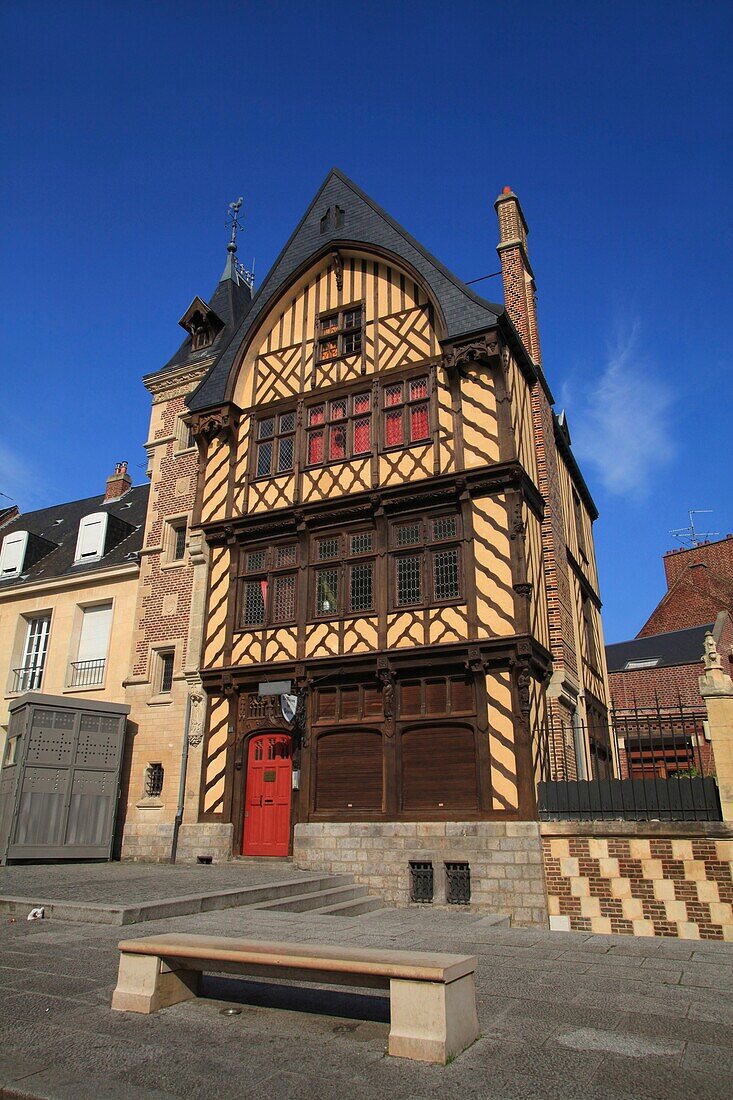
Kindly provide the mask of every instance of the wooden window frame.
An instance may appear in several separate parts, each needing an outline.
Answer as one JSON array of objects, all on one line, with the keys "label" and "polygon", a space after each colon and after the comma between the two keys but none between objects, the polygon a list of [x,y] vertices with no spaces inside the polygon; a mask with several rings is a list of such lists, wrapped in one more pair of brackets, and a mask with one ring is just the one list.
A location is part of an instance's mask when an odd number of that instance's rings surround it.
[{"label": "wooden window frame", "polygon": [[[465,560],[462,547],[463,543],[462,518],[460,512],[442,511],[427,516],[403,517],[389,522],[389,580],[388,609],[390,613],[464,604],[466,600]],[[458,596],[440,599],[435,597],[434,558],[436,553],[446,549],[455,549],[457,553],[459,592]],[[419,557],[421,561],[421,573],[422,599],[413,603],[402,604],[397,602],[397,558]],[[397,529],[411,525],[420,525],[420,540],[404,546],[397,546],[396,535]],[[451,518],[456,520],[456,534],[445,538],[436,538],[433,533],[433,523],[444,518]]]},{"label": "wooden window frame", "polygon": [[[304,411],[304,425],[305,448],[304,469],[312,470],[349,461],[357,461],[371,458],[375,451],[373,399],[371,385],[353,392],[330,394],[317,401],[309,402]],[[370,425],[370,446],[368,451],[354,452],[354,422],[369,417]],[[345,424],[346,430],[345,456],[330,459],[330,433],[333,428]],[[318,462],[311,462],[309,454],[311,436],[318,431],[323,431],[323,458]],[[332,417],[331,406],[338,401],[346,402],[346,417]],[[322,424],[310,425],[311,412],[320,406],[324,407],[324,418]],[[365,412],[354,412],[354,401],[363,397],[369,398],[369,409]]]},{"label": "wooden window frame", "polygon": [[[388,377],[380,379],[379,398],[380,438],[380,452],[390,452],[402,450],[415,446],[425,446],[431,443],[433,436],[434,417],[433,404],[431,397],[431,377],[429,369],[421,368],[409,375],[393,379]],[[427,414],[427,432],[424,438],[415,440],[408,438],[410,423],[410,413],[412,409],[424,404]],[[401,411],[402,419],[402,442],[388,445],[386,438],[386,421],[387,413]],[[399,385],[402,387],[401,399],[399,403],[387,406],[385,394],[388,388]],[[410,387],[413,383],[424,380],[426,384],[426,397],[410,398]]]},{"label": "wooden window frame", "polygon": [[585,564],[588,564],[589,559],[583,519],[583,512],[581,499],[575,488],[571,487],[573,513],[576,538],[580,556]]},{"label": "wooden window frame", "polygon": [[[298,543],[290,539],[281,543],[264,546],[253,546],[240,549],[238,565],[235,624],[233,629],[240,634],[262,629],[277,629],[294,625],[298,622],[299,594],[299,552]],[[292,616],[286,619],[278,620],[273,619],[273,608],[275,585],[277,579],[290,576],[294,578],[295,588],[295,596]],[[244,623],[244,595],[247,583],[260,582],[264,580],[266,584],[263,621],[258,623]],[[286,547],[295,547],[295,563],[277,565],[277,551]],[[246,565],[249,553],[264,553],[264,560],[262,568],[249,570]]]},{"label": "wooden window frame", "polygon": [[[375,527],[367,525],[318,531],[311,535],[309,553],[309,601],[307,622],[312,623],[376,616],[378,612],[378,569],[377,532]],[[372,609],[351,610],[352,594],[352,566],[363,564],[372,564]],[[318,587],[318,571],[330,568],[338,570],[338,602],[341,606],[335,612],[317,613],[316,606]],[[317,544],[324,539],[339,539],[338,555],[321,561],[317,556]],[[372,550],[352,554],[349,541],[353,536],[367,533],[372,535]]]},{"label": "wooden window frame", "polygon": [[[366,304],[364,299],[319,312],[316,322],[315,349],[315,364],[319,367],[350,357],[362,355],[365,337],[364,325]],[[323,344],[336,340],[337,354],[326,359],[322,354]],[[346,338],[359,334],[359,347],[349,351],[345,350]],[[360,316],[357,324],[346,325],[346,316],[360,310]],[[325,324],[333,318],[337,319],[335,326],[327,329]]]},{"label": "wooden window frame", "polygon": [[585,592],[581,591],[581,613],[583,621],[583,633],[585,645],[585,661],[592,671],[600,676],[600,665],[593,613],[593,602],[590,596]]},{"label": "wooden window frame", "polygon": [[[280,477],[292,476],[296,473],[297,461],[297,408],[293,407],[279,408],[257,415],[253,420],[252,457],[251,476],[253,481],[262,481]],[[288,439],[292,439],[292,463],[288,469],[278,470],[282,441]],[[260,446],[270,443],[272,447],[269,472],[258,473]],[[265,437],[260,437],[260,425],[269,420],[274,421],[272,434]],[[283,431],[281,423],[284,416],[293,416],[293,427]]]}]

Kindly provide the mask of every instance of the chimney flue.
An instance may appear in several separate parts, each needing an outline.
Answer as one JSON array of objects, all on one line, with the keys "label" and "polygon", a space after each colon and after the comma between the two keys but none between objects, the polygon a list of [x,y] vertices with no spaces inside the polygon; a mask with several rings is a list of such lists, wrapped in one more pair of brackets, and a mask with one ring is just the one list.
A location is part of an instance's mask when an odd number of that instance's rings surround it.
[{"label": "chimney flue", "polygon": [[114,473],[107,479],[104,499],[104,503],[115,501],[124,496],[131,487],[132,483],[130,475],[128,473],[128,463],[126,461],[116,463]]},{"label": "chimney flue", "polygon": [[541,354],[538,333],[534,277],[529,260],[527,246],[528,227],[518,199],[510,187],[504,187],[495,204],[499,225],[499,242],[497,249],[501,263],[506,311],[518,332],[528,353],[536,364],[541,365]]}]

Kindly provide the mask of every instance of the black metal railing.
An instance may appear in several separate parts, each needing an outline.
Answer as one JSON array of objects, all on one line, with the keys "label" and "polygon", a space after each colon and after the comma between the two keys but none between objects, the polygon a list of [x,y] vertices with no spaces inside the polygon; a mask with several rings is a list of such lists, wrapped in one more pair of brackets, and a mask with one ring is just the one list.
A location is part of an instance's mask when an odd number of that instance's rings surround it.
[{"label": "black metal railing", "polygon": [[567,721],[555,714],[548,717],[534,732],[535,761],[539,815],[542,820],[722,820],[712,749],[706,735],[704,712],[690,706],[664,707],[658,704],[611,711],[607,718],[598,716],[587,722]]},{"label": "black metal railing", "polygon": [[40,689],[43,674],[43,663],[39,664],[33,664],[18,668],[13,669],[13,692],[21,692],[34,691]]},{"label": "black metal railing", "polygon": [[71,662],[71,673],[70,684],[71,688],[95,686],[103,683],[106,659],[99,659]]}]

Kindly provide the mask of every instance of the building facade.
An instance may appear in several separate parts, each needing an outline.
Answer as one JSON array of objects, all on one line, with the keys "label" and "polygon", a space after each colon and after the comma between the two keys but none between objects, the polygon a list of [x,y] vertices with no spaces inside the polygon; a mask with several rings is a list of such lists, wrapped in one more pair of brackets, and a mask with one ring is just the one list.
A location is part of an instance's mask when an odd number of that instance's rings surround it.
[{"label": "building facade", "polygon": [[[707,774],[715,774],[715,759],[708,737],[697,732],[706,715],[705,703],[700,691],[700,679],[706,634],[711,635],[727,671],[733,670],[733,538],[730,534],[723,539],[669,551],[663,558],[667,590],[636,638],[606,646],[612,704],[621,726],[635,713],[660,711],[666,718],[667,735],[656,738],[655,773],[661,776],[692,768]],[[633,738],[626,737],[621,740],[621,774],[644,774],[643,751]],[[689,720],[683,736],[674,736],[671,720],[675,713]]]},{"label": "building facade", "polygon": [[[519,824],[536,820],[533,731],[551,708],[568,715],[607,711],[607,692],[592,525],[597,514],[542,371],[525,220],[515,194],[507,191],[497,199],[506,306],[489,303],[459,281],[351,181],[332,171],[253,299],[231,254],[212,301],[196,298],[180,323],[190,333],[172,361],[145,381],[154,399],[148,448],[152,486],[142,559],[134,659],[127,695],[137,732],[123,855],[194,859],[294,855],[302,865],[329,867],[345,826],[369,829],[376,861],[394,847],[395,828],[439,836],[444,850],[459,823],[496,844]],[[157,800],[133,799],[151,762],[162,765],[166,782]],[[186,555],[176,569],[166,558],[173,525],[186,523]],[[173,652],[172,690],[159,692],[160,656]],[[536,865],[528,907],[543,905]]]},{"label": "building facade", "polygon": [[74,700],[123,704],[135,615],[142,533],[150,487],[133,487],[124,462],[107,480],[105,494],[16,516],[0,530],[0,675],[3,688],[0,717],[3,745],[7,731],[10,704],[30,691],[65,698],[71,706]]}]

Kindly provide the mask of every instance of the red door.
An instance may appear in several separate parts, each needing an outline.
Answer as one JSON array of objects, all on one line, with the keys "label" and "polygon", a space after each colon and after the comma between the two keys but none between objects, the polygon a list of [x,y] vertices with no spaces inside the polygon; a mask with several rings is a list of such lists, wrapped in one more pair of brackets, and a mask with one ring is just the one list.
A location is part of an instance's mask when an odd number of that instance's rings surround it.
[{"label": "red door", "polygon": [[291,738],[285,734],[264,734],[252,738],[249,743],[246,785],[243,854],[255,856],[287,856],[289,847],[292,777]]}]

